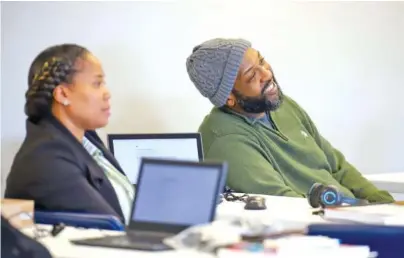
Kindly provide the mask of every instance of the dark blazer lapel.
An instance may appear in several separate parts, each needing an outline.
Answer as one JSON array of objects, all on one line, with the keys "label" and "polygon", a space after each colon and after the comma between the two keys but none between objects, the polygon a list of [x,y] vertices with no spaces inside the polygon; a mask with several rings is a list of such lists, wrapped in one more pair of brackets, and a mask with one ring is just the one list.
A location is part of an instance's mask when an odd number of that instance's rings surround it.
[{"label": "dark blazer lapel", "polygon": [[[87,166],[89,172],[88,179],[92,185],[96,188],[105,199],[123,219],[124,216],[119,203],[119,200],[112,185],[109,181],[101,167],[94,161],[93,162],[89,162]],[[103,175],[102,177],[98,175]]]},{"label": "dark blazer lapel", "polygon": [[94,131],[87,131],[85,135],[93,144],[103,152],[103,154],[108,161],[123,174],[125,175],[124,171],[123,170],[116,159],[112,154],[105,146],[102,141],[99,137],[97,133]]}]

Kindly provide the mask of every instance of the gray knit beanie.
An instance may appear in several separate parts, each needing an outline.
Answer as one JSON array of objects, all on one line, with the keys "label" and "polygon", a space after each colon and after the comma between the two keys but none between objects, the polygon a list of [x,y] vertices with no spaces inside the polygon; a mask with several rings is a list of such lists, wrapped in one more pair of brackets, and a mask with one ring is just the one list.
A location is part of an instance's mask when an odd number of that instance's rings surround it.
[{"label": "gray knit beanie", "polygon": [[193,53],[187,58],[186,65],[188,74],[191,80],[202,95],[207,98],[216,106],[221,107],[225,104],[233,88],[241,62],[247,49],[251,47],[251,43],[243,39],[233,39],[216,38],[207,41],[193,48]]}]

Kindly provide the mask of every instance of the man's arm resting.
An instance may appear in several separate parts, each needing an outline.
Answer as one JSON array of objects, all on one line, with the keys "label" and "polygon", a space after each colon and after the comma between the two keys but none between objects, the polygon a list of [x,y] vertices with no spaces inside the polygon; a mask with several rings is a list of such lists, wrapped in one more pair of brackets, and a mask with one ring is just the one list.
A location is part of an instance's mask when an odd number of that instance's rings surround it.
[{"label": "man's arm resting", "polygon": [[320,136],[321,140],[321,147],[324,151],[333,169],[332,173],[333,177],[337,179],[340,183],[342,185],[350,189],[357,198],[365,199],[371,202],[393,202],[394,198],[386,191],[380,190],[370,182],[370,181],[363,177],[361,173],[352,165],[348,162],[340,151],[332,147],[330,143],[327,140]]},{"label": "man's arm resting", "polygon": [[300,197],[305,197],[297,193],[287,186],[281,176],[272,166],[268,160],[264,157],[262,149],[257,142],[247,136],[233,134],[220,137],[213,142],[207,153],[206,158],[214,160],[227,161],[229,166],[227,185],[234,190],[246,193],[262,194],[279,196]]},{"label": "man's arm resting", "polygon": [[343,154],[332,146],[325,138],[321,136],[312,120],[304,110],[300,108],[306,122],[311,132],[317,143],[324,152],[331,166],[332,171],[331,172],[333,177],[342,185],[351,190],[355,197],[368,200],[370,202],[393,202],[394,200],[392,196],[388,192],[380,190],[374,186],[371,182],[364,178],[358,170],[346,160]]}]

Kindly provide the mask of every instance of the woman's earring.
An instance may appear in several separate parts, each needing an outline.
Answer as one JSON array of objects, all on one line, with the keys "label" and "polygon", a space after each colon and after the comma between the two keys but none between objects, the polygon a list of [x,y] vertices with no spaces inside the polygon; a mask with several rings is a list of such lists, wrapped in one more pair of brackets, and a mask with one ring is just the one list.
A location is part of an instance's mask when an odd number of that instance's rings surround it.
[{"label": "woman's earring", "polygon": [[68,106],[70,104],[68,100],[66,98],[63,102],[63,103],[64,106]]}]

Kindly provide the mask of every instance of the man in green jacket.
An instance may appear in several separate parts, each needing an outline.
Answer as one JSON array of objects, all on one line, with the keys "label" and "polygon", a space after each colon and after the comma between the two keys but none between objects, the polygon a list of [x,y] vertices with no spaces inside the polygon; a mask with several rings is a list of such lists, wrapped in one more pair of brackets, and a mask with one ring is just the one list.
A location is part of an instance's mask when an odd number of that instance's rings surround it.
[{"label": "man in green jacket", "polygon": [[345,196],[365,199],[371,202],[389,202],[394,200],[390,194],[377,188],[360,174],[357,169],[346,161],[342,153],[335,149],[318,131],[315,125],[306,112],[293,100],[284,94],[275,78],[271,67],[257,50],[253,49],[247,40],[216,38],[205,42],[195,47],[186,62],[187,71],[191,80],[203,96],[208,98],[215,106],[205,118],[199,129],[202,134],[205,158],[213,160],[226,160],[229,165],[227,184],[234,191],[249,193],[295,197],[304,197],[314,182],[336,186]]}]

